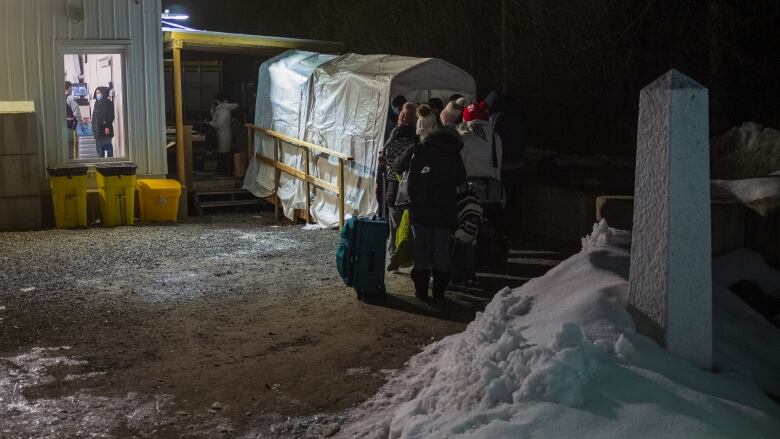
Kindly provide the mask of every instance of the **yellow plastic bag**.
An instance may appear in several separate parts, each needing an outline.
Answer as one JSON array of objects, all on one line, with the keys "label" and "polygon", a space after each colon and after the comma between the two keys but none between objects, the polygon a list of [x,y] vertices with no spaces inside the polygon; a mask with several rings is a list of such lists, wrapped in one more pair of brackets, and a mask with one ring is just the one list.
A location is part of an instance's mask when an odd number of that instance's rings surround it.
[{"label": "yellow plastic bag", "polygon": [[410,267],[413,263],[413,255],[414,241],[409,218],[409,211],[407,208],[403,213],[396,235],[395,245],[396,247],[396,251],[388,266],[387,270],[392,271],[402,267]]}]

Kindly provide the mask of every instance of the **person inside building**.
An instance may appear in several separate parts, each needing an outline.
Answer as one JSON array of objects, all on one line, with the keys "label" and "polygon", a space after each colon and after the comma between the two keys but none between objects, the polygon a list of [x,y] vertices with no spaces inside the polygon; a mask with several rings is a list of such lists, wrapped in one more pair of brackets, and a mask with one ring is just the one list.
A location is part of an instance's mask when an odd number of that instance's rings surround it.
[{"label": "person inside building", "polygon": [[97,87],[93,95],[95,102],[92,117],[92,126],[96,144],[96,150],[99,157],[113,157],[113,149],[112,140],[114,136],[114,125],[115,113],[114,104],[110,97],[110,89],[107,87]]},{"label": "person inside building", "polygon": [[211,109],[212,120],[208,123],[216,130],[217,138],[217,166],[216,171],[218,175],[225,176],[233,176],[233,156],[231,151],[232,137],[232,131],[231,127],[232,117],[232,112],[238,108],[238,104],[234,103],[230,103],[224,94],[218,93],[215,97]]},{"label": "person inside building", "polygon": [[77,151],[78,147],[77,126],[83,122],[79,106],[72,94],[72,83],[69,81],[65,81],[66,107],[66,122],[68,141],[68,153],[70,160],[78,157]]},{"label": "person inside building", "polygon": [[427,300],[429,280],[433,276],[432,290],[434,299],[442,299],[451,278],[451,269],[450,244],[453,231],[457,223],[457,212],[458,188],[466,183],[466,170],[460,156],[461,140],[456,130],[440,126],[428,133],[416,144],[395,160],[393,166],[395,171],[399,173],[409,171],[410,221],[414,238],[414,261],[411,275],[414,285],[416,298]]}]

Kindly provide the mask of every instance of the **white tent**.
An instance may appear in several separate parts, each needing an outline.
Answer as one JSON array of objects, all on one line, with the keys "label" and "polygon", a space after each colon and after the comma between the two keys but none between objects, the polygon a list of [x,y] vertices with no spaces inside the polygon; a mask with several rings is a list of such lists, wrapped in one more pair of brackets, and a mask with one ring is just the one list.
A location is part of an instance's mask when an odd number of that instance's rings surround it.
[{"label": "white tent", "polygon": [[[337,57],[298,51],[289,51],[264,63],[260,68],[256,118],[256,124],[355,157],[345,172],[345,199],[347,215],[366,215],[376,210],[375,187],[374,179],[378,153],[382,147],[391,97],[402,95],[412,102],[423,102],[436,96],[445,100],[455,92],[471,100],[476,92],[475,80],[466,72],[439,59],[406,57],[390,55],[369,55],[347,54]],[[284,208],[285,215],[292,218],[294,209],[304,209],[306,205],[304,182],[282,174],[278,196]],[[332,227],[338,224],[338,206],[336,194],[323,190],[317,190],[312,201],[312,216],[321,226]],[[253,162],[244,182],[244,188],[261,197],[271,195],[274,189],[274,171],[271,167]],[[338,177],[338,162],[323,155],[313,155],[311,174],[336,184]],[[286,146],[281,161],[300,169],[303,155],[294,147]],[[255,138],[255,151],[273,158],[273,142],[257,134]]]}]

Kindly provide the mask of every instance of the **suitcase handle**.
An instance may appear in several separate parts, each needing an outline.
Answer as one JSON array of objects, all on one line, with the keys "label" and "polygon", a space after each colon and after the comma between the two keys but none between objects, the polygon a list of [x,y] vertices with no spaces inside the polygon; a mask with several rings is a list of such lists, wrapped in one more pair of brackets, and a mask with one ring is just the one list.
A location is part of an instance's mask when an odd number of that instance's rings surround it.
[{"label": "suitcase handle", "polygon": [[370,275],[373,275],[374,271],[374,266],[375,252],[376,254],[375,248],[372,247],[369,251],[369,265],[368,269]]}]

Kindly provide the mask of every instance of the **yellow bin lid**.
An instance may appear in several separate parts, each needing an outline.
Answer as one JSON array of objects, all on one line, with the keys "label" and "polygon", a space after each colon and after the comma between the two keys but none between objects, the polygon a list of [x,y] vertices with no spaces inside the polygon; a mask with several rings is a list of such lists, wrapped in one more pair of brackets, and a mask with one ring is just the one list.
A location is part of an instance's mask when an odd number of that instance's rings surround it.
[{"label": "yellow bin lid", "polygon": [[177,180],[167,179],[141,179],[137,180],[138,191],[151,192],[159,192],[170,193],[172,192],[179,196],[181,189],[181,185]]}]

